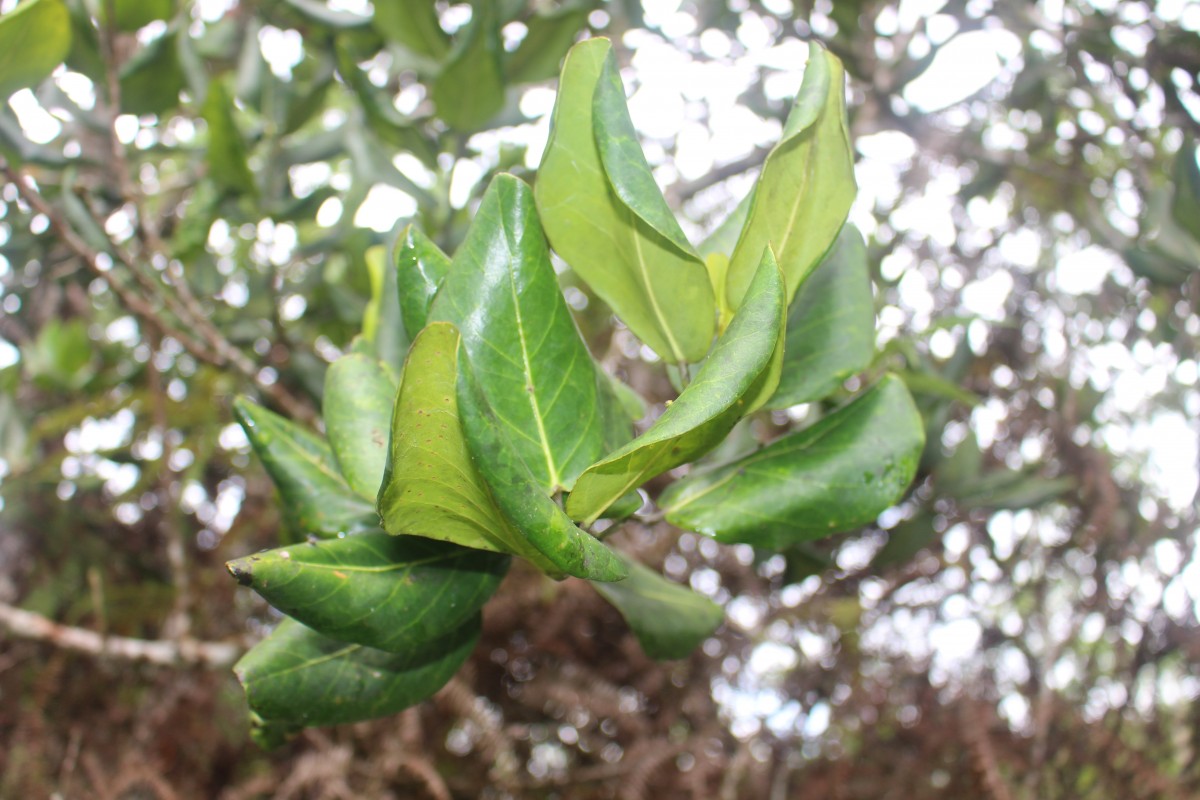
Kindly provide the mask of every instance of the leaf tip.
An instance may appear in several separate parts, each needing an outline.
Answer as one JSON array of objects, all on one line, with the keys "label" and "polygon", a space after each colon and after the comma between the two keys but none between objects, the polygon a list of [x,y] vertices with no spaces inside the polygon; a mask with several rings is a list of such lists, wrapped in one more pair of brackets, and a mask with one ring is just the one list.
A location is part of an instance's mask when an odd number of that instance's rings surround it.
[{"label": "leaf tip", "polygon": [[249,559],[238,559],[227,562],[225,566],[233,578],[242,586],[248,586],[252,585],[253,579],[253,571]]}]

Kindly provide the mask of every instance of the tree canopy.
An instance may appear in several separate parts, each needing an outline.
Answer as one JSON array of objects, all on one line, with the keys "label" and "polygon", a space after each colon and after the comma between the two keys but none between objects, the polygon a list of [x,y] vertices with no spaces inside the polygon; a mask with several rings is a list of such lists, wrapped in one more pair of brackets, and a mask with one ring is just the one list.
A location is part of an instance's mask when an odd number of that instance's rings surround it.
[{"label": "tree canopy", "polygon": [[[0,737],[0,794],[190,797],[815,797],[1172,798],[1200,792],[1197,519],[1200,309],[1200,6],[1169,2],[689,0],[427,3],[303,0],[9,0],[0,3],[0,615]],[[686,658],[661,630],[664,652],[646,654],[614,582],[603,600],[584,580],[552,581],[519,557],[484,613],[478,644],[452,643],[466,663],[431,700],[391,718],[305,732],[271,753],[250,745],[244,699],[229,666],[269,631],[294,636],[278,612],[231,580],[222,565],[279,546],[374,512],[372,501],[332,503],[314,478],[307,503],[283,503],[238,419],[303,426],[314,438],[369,412],[330,416],[330,365],[365,341],[387,368],[351,379],[391,387],[409,353],[452,336],[470,280],[432,304],[396,305],[396,280],[437,287],[456,254],[479,246],[470,230],[495,174],[511,173],[513,203],[572,207],[585,180],[540,180],[574,145],[552,124],[561,62],[576,40],[611,41],[583,48],[608,86],[590,108],[613,150],[639,142],[654,186],[666,204],[636,212],[681,279],[663,294],[683,307],[708,302],[724,331],[760,265],[749,245],[769,215],[758,196],[800,196],[789,116],[816,41],[843,71],[857,197],[827,195],[797,211],[807,228],[850,216],[832,251],[795,256],[813,270],[791,301],[779,390],[685,480],[645,484],[657,511],[634,516],[608,539],[640,576],[643,563],[723,608],[724,624]],[[781,459],[779,440],[871,403],[894,410],[900,391],[915,397],[926,440],[915,480],[901,500],[848,533],[794,544],[795,531],[745,543],[738,524],[759,505],[725,488],[721,465],[747,453]],[[716,331],[678,328],[605,272],[597,244],[559,234],[546,222],[569,320],[612,383],[594,383],[648,427],[673,402]],[[547,487],[584,486],[565,511],[590,523],[626,490],[564,453],[533,477]],[[421,465],[419,448],[385,440],[373,453],[328,453],[352,490],[386,462]],[[831,495],[782,482],[773,501],[827,503]],[[399,559],[441,558],[442,544],[417,540]],[[478,554],[481,592],[492,587],[498,555]],[[612,210],[599,202],[562,226],[593,222]],[[686,531],[719,525],[732,545]],[[408,540],[362,535],[364,549]],[[835,171],[841,162],[823,153],[809,161]],[[713,263],[729,291],[709,291]]]}]

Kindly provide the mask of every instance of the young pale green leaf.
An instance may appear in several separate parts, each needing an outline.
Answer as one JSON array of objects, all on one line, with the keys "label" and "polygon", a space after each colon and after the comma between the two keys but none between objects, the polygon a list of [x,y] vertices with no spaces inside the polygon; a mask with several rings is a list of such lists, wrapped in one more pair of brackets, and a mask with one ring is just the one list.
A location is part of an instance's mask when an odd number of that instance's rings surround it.
[{"label": "young pale green leaf", "polygon": [[456,45],[442,71],[433,81],[431,94],[438,116],[453,128],[462,131],[478,130],[503,108],[505,101],[505,87],[501,62],[502,48],[495,19],[494,3],[489,2],[475,4],[472,18]]},{"label": "young pale green leaf", "polygon": [[395,385],[383,365],[376,359],[352,352],[336,360],[326,372],[323,402],[323,414],[329,441],[335,458],[348,485],[362,497],[374,502],[378,493],[388,451],[388,441]]},{"label": "young pale green leaf", "polygon": [[531,545],[510,526],[473,463],[460,424],[456,384],[460,337],[456,329],[448,323],[432,323],[416,337],[407,361],[392,418],[390,447],[376,506],[387,531],[394,534],[408,534],[451,542],[471,548],[522,555],[549,573],[561,574]]},{"label": "young pale green leaf", "polygon": [[622,558],[629,572],[628,579],[615,583],[593,583],[594,588],[620,612],[634,633],[646,654],[654,659],[665,660],[684,658],[719,627],[723,619],[723,610],[717,604],[683,586],[670,582],[654,571],[628,558]]},{"label": "young pale green leaf", "polygon": [[769,154],[755,188],[749,214],[732,255],[727,277],[726,293],[730,307],[736,308],[751,280],[763,248],[769,243],[777,255],[786,279],[788,303],[835,240],[845,220],[856,191],[846,114],[844,72],[840,61],[815,42],[810,44],[810,53],[803,82],[784,129],[782,139]]},{"label": "young pale green leaf", "polygon": [[401,45],[414,53],[440,60],[449,51],[449,39],[440,26],[435,6],[426,0],[386,0],[375,5],[372,22],[377,31],[387,39]]},{"label": "young pale green leaf", "polygon": [[687,243],[665,204],[633,136],[622,88],[613,85],[613,69],[605,82],[601,79],[611,47],[606,39],[590,39],[571,48],[563,68],[549,140],[536,183],[536,201],[552,246],[645,343],[670,362],[700,361],[710,347],[714,329],[714,299],[704,264]]},{"label": "young pale green leaf", "polygon": [[227,567],[238,583],[252,588],[273,606],[325,636],[392,652],[404,652],[438,639],[468,623],[497,588],[509,565],[510,557],[411,536],[393,536],[381,531],[316,542],[304,543],[252,555],[228,562]]},{"label": "young pale green leaf", "polygon": [[361,528],[365,521],[372,522],[375,517],[374,509],[352,490],[340,473],[331,450],[325,441],[302,427],[244,398],[238,398],[234,403],[234,413],[280,493],[285,515],[296,529],[308,534],[331,536]]},{"label": "young pale green leaf", "polygon": [[600,381],[607,381],[591,358],[560,291],[529,187],[514,176],[502,175],[493,180],[430,311],[430,320],[450,321],[458,327],[488,403],[507,432],[513,450],[546,495],[571,487],[580,473],[605,450],[610,413],[622,414],[616,403],[602,402]]},{"label": "young pale green leaf", "polygon": [[15,91],[35,86],[48,76],[66,58],[71,45],[71,22],[68,10],[63,0],[27,0],[0,17],[0,103],[4,103]]},{"label": "young pale green leaf", "polygon": [[248,165],[246,147],[233,115],[233,103],[222,81],[214,80],[209,83],[207,94],[202,107],[202,115],[206,123],[208,133],[207,160],[209,175],[217,186],[228,192],[236,194],[253,194],[256,190],[254,176]]},{"label": "young pale green leaf", "polygon": [[499,507],[523,538],[561,573],[596,581],[615,581],[624,579],[627,573],[617,556],[601,542],[576,526],[557,504],[547,495],[514,446],[512,437],[521,435],[520,431],[501,419],[488,402],[463,343],[459,356],[457,394],[463,428],[473,461],[491,489]]},{"label": "young pale green leaf", "polygon": [[277,730],[353,722],[387,716],[425,700],[445,685],[470,655],[479,637],[480,625],[478,615],[453,633],[399,655],[325,637],[294,620],[284,619],[270,636],[251,649],[235,664],[234,671],[243,686],[255,722]]},{"label": "young pale green leaf", "polygon": [[676,483],[659,499],[667,519],[678,526],[709,535],[723,542],[743,542],[776,549],[849,530],[870,522],[901,496],[913,479],[924,444],[923,422],[902,380],[889,375],[860,397],[807,429],[788,436],[745,458]]},{"label": "young pale green leaf", "polygon": [[583,2],[569,2],[545,12],[536,12],[525,21],[527,31],[519,46],[507,59],[505,65],[506,78],[514,84],[547,80],[557,76],[562,59],[585,24],[588,16],[595,4],[589,0]]},{"label": "young pale green leaf", "polygon": [[759,270],[740,309],[694,380],[644,434],[587,469],[576,483],[565,505],[570,516],[591,525],[612,502],[652,477],[694,459],[720,442],[743,415],[754,409],[764,393],[773,390],[772,376],[777,380],[785,311],[783,277],[769,249],[764,252]]},{"label": "young pale green leaf", "polygon": [[769,403],[770,408],[781,408],[822,399],[832,393],[848,377],[868,367],[875,352],[874,305],[866,248],[861,235],[853,225],[846,224],[835,246],[803,285],[789,310],[783,370],[779,386]]},{"label": "young pale green leaf", "polygon": [[408,225],[402,232],[398,241],[395,254],[397,280],[402,316],[405,329],[410,339],[415,339],[417,335],[426,325],[430,306],[442,283],[451,268],[451,259],[415,225]]}]

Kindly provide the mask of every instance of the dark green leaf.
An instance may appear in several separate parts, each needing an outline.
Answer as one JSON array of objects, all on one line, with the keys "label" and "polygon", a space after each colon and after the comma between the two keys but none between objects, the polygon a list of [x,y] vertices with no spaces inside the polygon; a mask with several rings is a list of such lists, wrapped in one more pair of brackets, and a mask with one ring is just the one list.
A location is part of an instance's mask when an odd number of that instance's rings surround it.
[{"label": "dark green leaf", "polygon": [[[640,338],[667,360],[678,363],[700,360],[709,349],[714,329],[714,295],[703,263],[683,238],[649,171],[631,130],[622,87],[613,85],[614,69],[605,82],[600,79],[611,48],[607,39],[592,39],[573,46],[564,65],[549,140],[536,183],[537,203],[553,247]],[[599,141],[602,124],[609,135],[619,135],[619,141]],[[604,109],[605,119],[597,116]]]},{"label": "dark green leaf", "polygon": [[240,584],[253,588],[272,605],[322,635],[391,652],[406,652],[438,639],[468,623],[497,588],[509,565],[510,557],[409,536],[392,536],[381,531],[281,548],[230,561],[226,566]]},{"label": "dark green leaf", "polygon": [[[126,32],[136,31],[153,21],[169,19],[175,12],[175,0],[116,0],[115,4],[116,8],[115,20],[117,29]],[[99,7],[103,20],[106,3],[101,3]]]},{"label": "dark green leaf", "polygon": [[522,555],[538,561],[539,553],[508,525],[471,460],[460,424],[456,388],[460,336],[449,323],[432,323],[416,337],[406,363],[392,418],[389,452],[377,505],[385,529],[392,534],[409,534],[452,542],[468,547]]},{"label": "dark green leaf", "polygon": [[518,432],[511,425],[500,420],[484,395],[468,356],[460,348],[457,393],[463,428],[473,461],[491,489],[497,503],[507,518],[526,540],[562,573],[597,581],[615,581],[625,578],[627,573],[617,556],[597,539],[575,526],[559,506],[547,496],[514,447],[510,437]]},{"label": "dark green leaf", "polygon": [[693,381],[644,434],[592,466],[578,479],[566,505],[571,516],[591,524],[615,500],[654,476],[698,457],[721,441],[741,417],[753,410],[764,392],[774,391],[769,378],[779,374],[771,367],[784,331],[783,277],[769,249],[764,252],[760,268],[742,306]]},{"label": "dark green leaf", "polygon": [[502,109],[505,103],[505,89],[500,56],[502,51],[492,1],[474,4],[472,19],[460,34],[456,45],[442,71],[432,84],[431,94],[438,116],[453,128],[464,131],[478,130]]},{"label": "dark green leaf", "polygon": [[285,619],[269,637],[250,650],[233,668],[246,693],[256,723],[291,729],[351,722],[387,716],[425,700],[441,688],[463,664],[474,647],[481,629],[477,618],[445,638],[399,655],[327,638],[293,620]]},{"label": "dark green leaf", "polygon": [[872,560],[872,567],[882,568],[909,562],[915,555],[934,541],[937,535],[934,525],[934,517],[930,512],[923,510],[911,519],[901,522],[889,531],[887,541]]},{"label": "dark green leaf", "polygon": [[646,654],[652,658],[663,660],[684,658],[719,627],[724,615],[720,606],[687,588],[671,582],[652,570],[628,558],[622,558],[629,572],[628,579],[614,583],[592,583],[596,590],[618,610],[630,626]]},{"label": "dark green leaf", "polygon": [[233,102],[221,81],[214,80],[210,82],[201,113],[208,127],[208,165],[209,175],[218,187],[235,194],[253,194],[255,190],[254,176],[247,162],[246,146],[234,118]]},{"label": "dark green leaf", "polygon": [[280,493],[286,516],[297,530],[317,535],[331,536],[361,528],[364,521],[374,521],[375,513],[371,505],[355,494],[340,473],[328,444],[313,433],[286,419],[243,398],[238,398],[234,404],[234,412]]},{"label": "dark green leaf", "polygon": [[573,2],[543,13],[536,13],[526,20],[527,34],[517,48],[508,58],[505,65],[507,79],[513,83],[537,82],[550,79],[556,76],[563,58],[584,26],[594,3],[590,2]]},{"label": "dark green leaf", "polygon": [[387,457],[389,432],[396,385],[378,360],[359,354],[348,354],[335,361],[326,372],[323,411],[328,438],[335,458],[349,486],[362,497],[374,502],[378,492]]},{"label": "dark green leaf", "polygon": [[870,365],[875,346],[874,306],[866,248],[860,233],[853,225],[846,224],[834,248],[804,283],[789,310],[783,370],[778,389],[768,404],[773,408],[781,408],[822,399],[838,388],[845,379]]},{"label": "dark green leaf", "polygon": [[659,499],[669,521],[681,527],[709,535],[725,542],[746,542],[759,546],[777,548],[850,530],[869,523],[904,493],[914,476],[924,443],[923,423],[903,382],[889,375],[860,397],[807,429],[788,436],[747,457],[675,484]]},{"label": "dark green leaf", "polygon": [[529,188],[517,178],[503,174],[492,181],[430,312],[430,319],[449,321],[457,325],[488,402],[511,442],[514,452],[547,496],[562,488],[569,489],[583,470],[605,451],[608,407],[599,401],[601,381],[608,382],[591,358],[560,291]]},{"label": "dark green leaf", "polygon": [[396,271],[400,305],[405,329],[410,338],[415,338],[420,330],[425,327],[430,307],[445,277],[451,269],[451,259],[417,227],[409,224],[401,233],[396,249]]},{"label": "dark green leaf", "polygon": [[1022,470],[1000,469],[985,473],[974,481],[964,481],[946,488],[959,506],[966,508],[1001,509],[1014,509],[1033,508],[1056,499],[1077,486],[1074,477],[1066,476],[1047,478],[1040,474],[1040,470],[1036,465]]},{"label": "dark green leaf", "polygon": [[[121,109],[125,113],[136,115],[157,115],[173,109],[179,102],[179,94],[185,85],[185,78],[176,47],[176,32],[169,28],[165,33],[143,46],[121,67],[120,74]],[[184,30],[179,36],[188,36]]]},{"label": "dark green leaf", "polygon": [[375,4],[375,9],[372,21],[376,29],[387,39],[403,46],[414,53],[439,60],[448,52],[449,40],[439,24],[435,5],[425,0],[384,0]]},{"label": "dark green leaf", "polygon": [[28,0],[0,17],[0,102],[6,101],[10,95],[21,89],[35,86],[48,76],[67,56],[71,43],[71,20],[65,3],[60,0]]},{"label": "dark green leaf", "polygon": [[840,61],[813,41],[803,81],[779,142],[769,154],[755,188],[748,218],[733,252],[727,278],[727,296],[730,307],[736,308],[752,277],[763,248],[770,242],[786,278],[789,305],[801,284],[833,244],[845,220],[856,191],[846,114],[844,73]]},{"label": "dark green leaf", "polygon": [[1187,136],[1176,156],[1173,174],[1174,188],[1174,196],[1172,206],[1172,214],[1176,223],[1188,231],[1196,241],[1200,243],[1200,165],[1197,161],[1197,142],[1193,137]]}]

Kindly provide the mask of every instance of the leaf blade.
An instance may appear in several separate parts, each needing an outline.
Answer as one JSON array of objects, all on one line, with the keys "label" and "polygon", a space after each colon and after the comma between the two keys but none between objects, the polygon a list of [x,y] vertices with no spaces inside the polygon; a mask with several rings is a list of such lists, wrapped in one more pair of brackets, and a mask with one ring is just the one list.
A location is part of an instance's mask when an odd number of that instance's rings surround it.
[{"label": "leaf blade", "polygon": [[[590,39],[571,48],[564,65],[550,134],[535,190],[538,207],[553,247],[620,317],[640,339],[666,359],[678,363],[701,360],[710,346],[715,325],[713,292],[702,260],[664,237],[618,197],[603,164],[594,126],[593,102],[610,46],[606,39]],[[673,309],[689,309],[686,315],[667,315],[668,302]],[[614,173],[619,154],[615,150],[609,154]],[[644,166],[644,158],[634,143],[631,149]],[[637,164],[629,164],[626,171],[638,175]],[[612,99],[614,105],[624,106],[623,89],[619,101]]]},{"label": "leaf blade", "polygon": [[669,488],[659,501],[669,522],[727,542],[742,542],[776,548],[856,528],[871,521],[898,498],[913,480],[924,444],[924,426],[912,399],[900,378],[887,376],[863,395],[809,428],[785,437],[755,453],[711,471],[686,478]]},{"label": "leaf blade", "polygon": [[802,84],[780,141],[768,156],[755,187],[748,216],[732,255],[725,286],[729,306],[736,309],[753,275],[759,255],[768,242],[775,251],[787,281],[787,297],[789,304],[804,280],[834,242],[846,218],[856,191],[845,104],[844,71],[839,60],[816,43],[810,43],[810,54]]},{"label": "leaf blade", "polygon": [[771,378],[777,378],[785,310],[783,277],[768,248],[741,308],[694,380],[643,435],[591,466],[581,475],[566,503],[567,512],[589,525],[614,501],[651,477],[693,459],[717,444],[743,415],[754,409],[764,391],[772,391]]},{"label": "leaf blade", "polygon": [[334,457],[347,483],[360,496],[373,502],[378,494],[387,456],[388,435],[395,389],[392,379],[378,360],[352,352],[336,360],[326,372],[323,412],[327,433]]},{"label": "leaf blade", "polygon": [[468,623],[497,588],[509,564],[509,557],[416,537],[398,537],[379,532],[284,547],[230,561],[226,567],[240,584],[252,588],[274,607],[326,637],[400,654],[433,641]]},{"label": "leaf blade", "polygon": [[402,232],[398,241],[395,255],[397,280],[403,324],[410,339],[414,339],[426,324],[430,307],[435,297],[451,267],[451,259],[416,226],[408,225]]},{"label": "leaf blade", "polygon": [[19,90],[34,87],[47,77],[67,57],[71,43],[71,22],[68,10],[63,0],[29,0],[0,16],[0,102]]},{"label": "leaf blade", "polygon": [[593,587],[618,610],[629,625],[647,655],[658,660],[683,659],[720,626],[725,614],[717,604],[685,587],[667,580],[646,566],[627,558],[622,558],[629,572],[629,579],[614,583],[593,583]]}]

